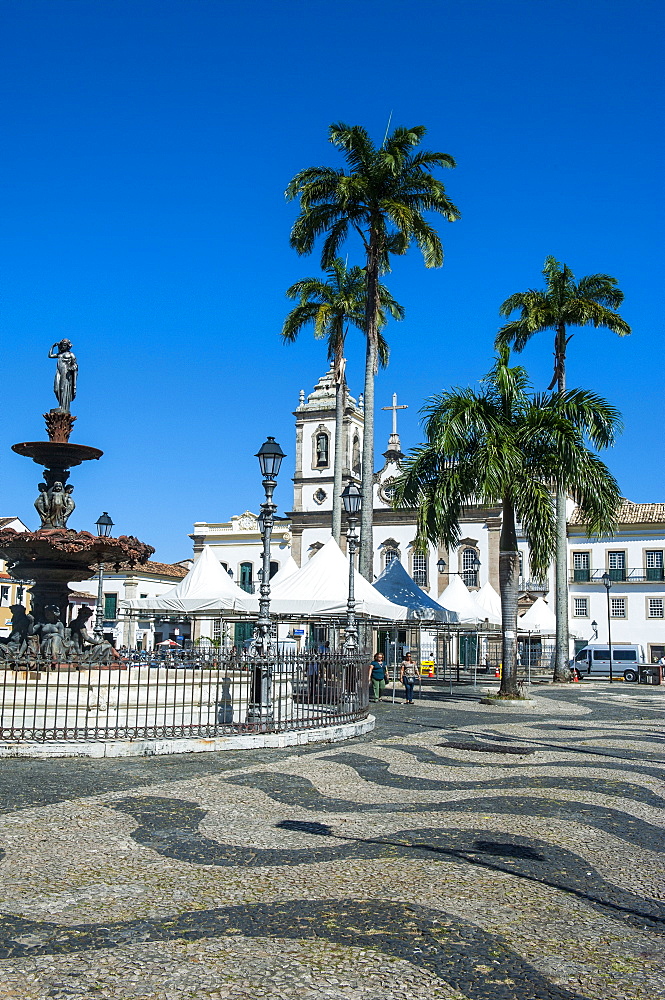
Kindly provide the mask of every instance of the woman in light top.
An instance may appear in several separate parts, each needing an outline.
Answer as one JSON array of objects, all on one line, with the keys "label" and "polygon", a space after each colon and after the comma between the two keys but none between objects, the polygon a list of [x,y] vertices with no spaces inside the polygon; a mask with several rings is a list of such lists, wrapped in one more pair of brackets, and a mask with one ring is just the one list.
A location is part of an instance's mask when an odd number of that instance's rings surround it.
[{"label": "woman in light top", "polygon": [[406,697],[406,704],[413,704],[414,687],[418,677],[416,664],[413,660],[410,652],[406,652],[402,661],[400,672],[400,681],[404,684]]}]

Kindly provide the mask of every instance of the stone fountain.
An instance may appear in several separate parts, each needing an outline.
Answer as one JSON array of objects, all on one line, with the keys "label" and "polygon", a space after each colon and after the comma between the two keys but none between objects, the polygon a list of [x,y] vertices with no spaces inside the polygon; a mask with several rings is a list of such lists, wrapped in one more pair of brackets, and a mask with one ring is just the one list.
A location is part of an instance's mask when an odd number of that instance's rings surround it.
[{"label": "stone fountain", "polygon": [[69,340],[64,339],[52,346],[48,356],[57,360],[54,392],[59,405],[44,414],[49,441],[24,442],[13,445],[13,451],[32,460],[45,470],[35,505],[42,524],[36,531],[18,532],[11,529],[0,530],[0,557],[6,560],[8,572],[16,580],[31,581],[31,609],[35,634],[46,631],[57,618],[63,631],[69,602],[68,583],[89,579],[100,564],[144,563],[155,550],[132,536],[122,535],[118,538],[100,537],[85,531],[76,531],[67,527],[67,522],[74,510],[73,486],[68,484],[70,470],[86,461],[97,460],[104,454],[100,449],[69,442],[76,417],[71,414],[70,405],[76,395],[78,365]]}]

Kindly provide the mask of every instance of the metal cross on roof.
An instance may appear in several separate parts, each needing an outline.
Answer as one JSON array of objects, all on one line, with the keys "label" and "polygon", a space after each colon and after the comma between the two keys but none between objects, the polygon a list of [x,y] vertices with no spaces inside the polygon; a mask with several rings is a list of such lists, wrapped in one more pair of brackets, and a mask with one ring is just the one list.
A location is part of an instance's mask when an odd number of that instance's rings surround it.
[{"label": "metal cross on roof", "polygon": [[382,410],[391,410],[393,415],[392,418],[392,434],[397,435],[397,410],[408,408],[408,404],[397,405],[397,393],[393,393],[392,400],[392,406],[382,407]]}]

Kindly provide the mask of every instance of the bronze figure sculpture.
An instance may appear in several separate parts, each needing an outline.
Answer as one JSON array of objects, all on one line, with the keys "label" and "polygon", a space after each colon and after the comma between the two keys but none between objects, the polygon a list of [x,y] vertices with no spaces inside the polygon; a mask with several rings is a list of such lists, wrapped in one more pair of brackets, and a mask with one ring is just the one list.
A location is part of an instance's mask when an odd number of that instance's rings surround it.
[{"label": "bronze figure sculpture", "polygon": [[64,339],[50,347],[48,357],[57,359],[56,372],[54,382],[54,392],[59,404],[58,410],[69,412],[71,403],[76,396],[76,389],[78,366],[76,358],[71,349],[72,345],[68,339]]}]

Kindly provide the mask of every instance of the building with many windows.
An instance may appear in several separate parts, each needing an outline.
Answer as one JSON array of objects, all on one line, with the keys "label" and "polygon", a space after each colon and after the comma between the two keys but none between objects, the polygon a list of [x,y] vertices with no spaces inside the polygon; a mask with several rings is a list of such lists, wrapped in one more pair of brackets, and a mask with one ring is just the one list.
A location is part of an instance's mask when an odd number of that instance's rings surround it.
[{"label": "building with many windows", "polygon": [[[620,643],[642,643],[648,662],[657,662],[665,653],[665,504],[639,504],[624,500],[618,513],[617,533],[610,538],[589,539],[576,512],[569,518],[569,592],[571,625],[584,626],[602,642],[608,640],[608,626],[613,640]],[[609,579],[609,591],[603,581],[605,574]]]}]

